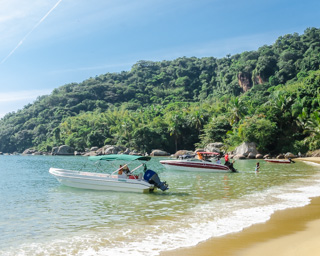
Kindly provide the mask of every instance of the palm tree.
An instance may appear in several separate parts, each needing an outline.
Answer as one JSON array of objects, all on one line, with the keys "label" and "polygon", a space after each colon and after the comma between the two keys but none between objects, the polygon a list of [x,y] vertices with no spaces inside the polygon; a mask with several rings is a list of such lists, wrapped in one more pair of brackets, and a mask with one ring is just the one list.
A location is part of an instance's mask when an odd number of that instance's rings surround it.
[{"label": "palm tree", "polygon": [[305,124],[305,132],[309,133],[310,135],[307,139],[306,137],[306,142],[310,141],[309,142],[309,146],[311,150],[317,149],[320,145],[320,111],[317,111],[311,114],[310,113],[310,117]]},{"label": "palm tree", "polygon": [[175,145],[175,150],[178,151],[178,140],[181,135],[181,129],[183,125],[183,121],[182,116],[181,114],[177,112],[172,112],[174,113],[167,114],[166,117],[166,122],[168,126],[168,130],[170,134],[170,136],[172,136],[174,137]]},{"label": "palm tree", "polygon": [[230,100],[228,106],[229,111],[231,114],[229,118],[229,121],[231,125],[232,125],[239,122],[245,115],[245,108],[241,101],[238,97],[234,97],[234,95]]},{"label": "palm tree", "polygon": [[201,109],[203,110],[199,110],[199,108],[195,108],[197,109],[192,109],[192,110],[187,116],[189,125],[197,130],[199,135],[201,134],[201,130],[203,129],[203,125],[205,120],[203,119],[205,119],[203,111],[205,110]]}]

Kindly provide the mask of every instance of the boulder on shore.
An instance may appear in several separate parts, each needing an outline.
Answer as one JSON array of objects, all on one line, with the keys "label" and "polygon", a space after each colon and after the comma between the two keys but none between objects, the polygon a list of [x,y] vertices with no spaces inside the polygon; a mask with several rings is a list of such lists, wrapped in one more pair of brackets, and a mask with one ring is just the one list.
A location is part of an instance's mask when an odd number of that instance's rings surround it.
[{"label": "boulder on shore", "polygon": [[91,146],[90,151],[96,151],[100,148],[96,147],[92,147]]},{"label": "boulder on shore", "polygon": [[23,151],[25,152],[21,153],[24,155],[31,155],[37,152],[37,150],[30,148]]},{"label": "boulder on shore", "polygon": [[189,150],[181,150],[177,151],[174,155],[174,157],[178,158],[179,156],[188,155],[195,155],[195,153],[193,151]]},{"label": "boulder on shore", "polygon": [[104,155],[113,154],[117,154],[121,152],[123,152],[127,149],[126,148],[122,146],[110,145],[105,145],[101,150],[101,154]]},{"label": "boulder on shore", "polygon": [[256,155],[259,154],[259,153],[256,148],[256,144],[253,142],[244,142],[239,146],[237,147],[235,151],[235,155],[242,155],[247,157],[248,155],[248,158],[250,153],[250,158],[255,158]]},{"label": "boulder on shore", "polygon": [[254,159],[257,157],[255,156],[259,154],[255,154],[251,152],[250,151],[247,157],[250,159]]},{"label": "boulder on shore", "polygon": [[238,154],[234,156],[233,155],[233,159],[237,160],[241,159],[239,160],[243,159],[247,159],[245,158],[247,157],[241,154]]},{"label": "boulder on shore", "polygon": [[162,150],[156,149],[157,150],[153,150],[150,155],[153,156],[167,156],[171,155],[167,152]]},{"label": "boulder on shore", "polygon": [[264,158],[262,154],[258,154],[254,157],[257,159],[263,159]]},{"label": "boulder on shore", "polygon": [[207,145],[204,149],[204,150],[208,152],[212,152],[221,153],[222,152],[222,148],[224,145],[223,143],[219,142],[213,142],[215,143],[211,143]]},{"label": "boulder on shore", "polygon": [[313,151],[311,151],[307,152],[306,155],[308,157],[320,157],[320,149],[317,150]]},{"label": "boulder on shore", "polygon": [[290,152],[289,152],[285,154],[285,158],[289,159],[290,158],[296,158],[297,156]]},{"label": "boulder on shore", "polygon": [[52,149],[52,155],[74,155],[74,150],[75,152],[74,148],[71,147],[66,145],[61,145],[63,146],[55,147]]}]

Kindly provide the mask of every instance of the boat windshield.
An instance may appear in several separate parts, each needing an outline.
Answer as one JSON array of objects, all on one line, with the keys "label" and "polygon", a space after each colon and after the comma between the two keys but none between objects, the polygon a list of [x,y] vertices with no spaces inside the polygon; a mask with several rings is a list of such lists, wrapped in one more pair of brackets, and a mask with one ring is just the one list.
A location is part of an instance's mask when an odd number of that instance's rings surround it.
[{"label": "boat windshield", "polygon": [[213,152],[197,152],[198,158],[202,160],[207,160],[213,157],[221,155],[219,153]]}]

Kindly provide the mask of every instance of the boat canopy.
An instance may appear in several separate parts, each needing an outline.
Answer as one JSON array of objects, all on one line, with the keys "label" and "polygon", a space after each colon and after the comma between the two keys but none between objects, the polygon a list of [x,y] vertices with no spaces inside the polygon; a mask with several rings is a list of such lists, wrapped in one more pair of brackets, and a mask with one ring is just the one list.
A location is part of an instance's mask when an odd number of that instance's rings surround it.
[{"label": "boat canopy", "polygon": [[152,158],[148,156],[138,156],[134,155],[118,154],[110,154],[110,155],[92,156],[89,157],[89,160],[96,161],[102,161],[100,160],[109,161],[119,160],[130,161],[137,160],[148,161]]}]

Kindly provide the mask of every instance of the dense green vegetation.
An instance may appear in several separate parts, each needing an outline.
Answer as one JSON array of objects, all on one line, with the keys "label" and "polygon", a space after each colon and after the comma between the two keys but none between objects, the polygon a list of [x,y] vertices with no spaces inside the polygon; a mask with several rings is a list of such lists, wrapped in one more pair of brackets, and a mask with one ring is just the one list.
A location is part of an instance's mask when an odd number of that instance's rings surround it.
[{"label": "dense green vegetation", "polygon": [[27,148],[33,147],[43,151],[50,151],[52,147],[64,144],[72,146],[81,151],[92,146],[102,146],[108,144],[122,145],[143,152],[158,148],[171,152],[181,149],[193,149],[215,141],[224,142],[230,150],[244,141],[256,142],[260,151],[273,153],[290,151],[294,153],[317,149],[320,145],[320,30],[315,28],[309,28],[301,35],[296,33],[279,37],[272,46],[264,45],[256,51],[245,52],[219,59],[212,57],[201,58],[191,57],[182,57],[172,61],[153,62],[149,61],[139,61],[127,72],[105,74],[88,79],[79,84],[73,83],[62,86],[54,90],[51,95],[39,97],[33,104],[29,104],[16,113],[10,113],[0,120],[0,152],[21,152]]}]

